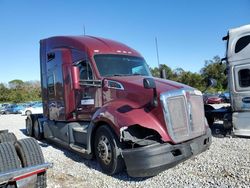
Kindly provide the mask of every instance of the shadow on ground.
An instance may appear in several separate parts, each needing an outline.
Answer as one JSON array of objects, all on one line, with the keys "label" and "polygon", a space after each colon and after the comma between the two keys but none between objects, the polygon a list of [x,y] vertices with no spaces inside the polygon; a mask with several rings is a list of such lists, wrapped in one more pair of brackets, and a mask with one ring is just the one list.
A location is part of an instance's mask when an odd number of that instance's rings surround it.
[{"label": "shadow on ground", "polygon": [[[51,141],[43,139],[38,142],[39,144],[42,148],[51,147],[54,149],[59,150],[63,152],[65,156],[76,162],[82,163],[90,169],[93,169],[103,173],[98,163],[95,159],[85,159],[82,155],[71,150]],[[123,181],[129,181],[140,182],[146,180],[151,177],[141,178],[136,178],[128,176],[129,175],[125,172],[127,171],[125,169],[124,171],[114,175],[112,175],[112,177]],[[20,130],[23,134],[27,136],[26,129],[20,129]],[[52,162],[53,164],[53,160],[48,162]]]}]

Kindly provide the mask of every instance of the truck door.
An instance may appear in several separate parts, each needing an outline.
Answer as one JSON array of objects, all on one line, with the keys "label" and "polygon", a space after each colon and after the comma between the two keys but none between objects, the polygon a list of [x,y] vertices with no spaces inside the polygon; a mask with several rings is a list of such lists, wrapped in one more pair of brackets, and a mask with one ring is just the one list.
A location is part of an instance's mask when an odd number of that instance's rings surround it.
[{"label": "truck door", "polygon": [[89,57],[88,59],[87,53],[80,51],[76,50],[72,50],[72,57],[73,65],[78,67],[79,69],[80,81],[80,90],[77,90],[75,95],[76,101],[76,115],[78,120],[82,120],[87,121],[91,120],[91,118],[93,114],[97,109],[97,108],[101,106],[101,81],[96,79],[90,59]]}]

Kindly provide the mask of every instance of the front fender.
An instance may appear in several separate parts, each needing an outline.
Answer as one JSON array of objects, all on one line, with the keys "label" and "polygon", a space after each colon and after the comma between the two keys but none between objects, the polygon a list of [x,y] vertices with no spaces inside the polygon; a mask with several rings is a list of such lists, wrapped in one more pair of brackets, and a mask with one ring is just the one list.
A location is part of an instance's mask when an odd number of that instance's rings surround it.
[{"label": "front fender", "polygon": [[163,115],[160,114],[162,114],[161,105],[148,111],[145,106],[138,106],[138,104],[129,100],[125,99],[121,99],[119,100],[112,101],[108,103],[107,103],[102,107],[96,111],[96,112],[93,116],[92,121],[94,124],[98,124],[98,122],[104,122],[110,125],[114,130],[118,136],[119,138],[120,136],[120,129],[123,127],[128,127],[134,125],[139,125],[146,128],[155,130],[161,136],[163,141],[168,141],[172,140],[168,136],[165,124],[162,120]]}]

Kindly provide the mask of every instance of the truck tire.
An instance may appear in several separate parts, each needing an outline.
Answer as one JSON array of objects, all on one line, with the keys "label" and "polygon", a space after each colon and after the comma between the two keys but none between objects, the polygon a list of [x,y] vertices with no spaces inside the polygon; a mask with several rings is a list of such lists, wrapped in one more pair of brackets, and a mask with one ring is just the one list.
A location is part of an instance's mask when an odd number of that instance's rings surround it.
[{"label": "truck tire", "polygon": [[120,144],[120,143],[116,136],[113,132],[108,126],[104,125],[97,129],[95,136],[94,146],[95,150],[95,155],[99,164],[100,164],[102,170],[107,174],[112,175],[117,173],[123,170],[124,168],[124,161],[119,150]]},{"label": "truck tire", "polygon": [[26,132],[27,136],[28,136],[32,137],[33,135],[33,131],[32,133],[33,128],[33,124],[31,116],[27,116],[26,121]]},{"label": "truck tire", "polygon": [[33,135],[37,140],[41,140],[43,138],[43,134],[41,133],[38,120],[37,119],[34,121],[33,130]]},{"label": "truck tire", "polygon": [[[18,154],[22,164],[22,167],[27,167],[44,163],[44,157],[41,149],[37,141],[33,138],[27,138],[19,140],[15,143],[15,146],[17,153]],[[46,186],[46,172],[41,172],[43,173],[39,173],[37,176],[36,188],[45,188]]]},{"label": "truck tire", "polygon": [[8,130],[6,129],[4,130],[0,130],[0,134],[4,133],[8,133]]},{"label": "truck tire", "polygon": [[[22,168],[21,165],[21,163],[19,159],[14,146],[13,143],[5,142],[0,144],[0,173],[3,172],[5,172],[11,170]],[[15,183],[16,182],[5,185],[4,187],[10,188],[14,188],[16,187]]]},{"label": "truck tire", "polygon": [[207,121],[210,127],[213,126],[214,121],[214,117],[212,113],[210,112],[215,109],[214,108],[214,107],[210,105],[204,105],[205,113],[205,115],[207,119]]},{"label": "truck tire", "polygon": [[25,113],[26,116],[29,116],[33,113],[29,110],[27,110]]},{"label": "truck tire", "polygon": [[233,128],[232,119],[232,114],[231,114],[228,113],[224,115],[223,120],[223,126],[225,130],[231,130]]},{"label": "truck tire", "polygon": [[17,141],[17,139],[15,135],[13,134],[15,133],[1,133],[0,136],[0,143],[7,142],[13,142]]}]

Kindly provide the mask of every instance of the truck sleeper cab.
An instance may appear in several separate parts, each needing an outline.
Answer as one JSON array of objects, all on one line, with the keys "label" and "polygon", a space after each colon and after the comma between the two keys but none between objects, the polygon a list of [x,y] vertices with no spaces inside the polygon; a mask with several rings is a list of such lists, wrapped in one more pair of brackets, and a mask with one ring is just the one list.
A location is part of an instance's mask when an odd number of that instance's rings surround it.
[{"label": "truck sleeper cab", "polygon": [[226,61],[227,69],[227,73],[228,87],[230,95],[230,107],[225,108],[215,109],[211,106],[207,105],[205,107],[206,112],[206,116],[210,125],[213,125],[214,119],[219,119],[223,120],[223,124],[225,129],[232,130],[232,134],[238,136],[244,136],[249,137],[250,135],[250,85],[250,25],[247,25],[229,30],[227,36],[222,39],[227,41],[226,57],[223,59]]},{"label": "truck sleeper cab", "polygon": [[211,143],[211,132],[207,125],[204,113],[202,95],[200,91],[185,85],[168,80],[153,78],[143,57],[135,50],[121,43],[106,39],[89,36],[80,37],[62,36],[45,39],[40,41],[40,52],[41,82],[44,114],[28,116],[26,120],[27,132],[39,139],[44,137],[82,154],[86,158],[96,157],[103,171],[111,175],[117,173],[125,168],[130,176],[137,177],[153,176],[187,159],[208,149]]},{"label": "truck sleeper cab", "polygon": [[230,122],[233,127],[233,134],[240,136],[250,136],[250,126],[249,122],[250,118],[250,25],[246,25],[241,27],[232,29],[229,30],[228,35],[225,39],[227,39],[227,49],[226,56],[228,72],[228,81],[229,89],[231,96],[231,105],[232,113],[230,118],[232,122]]}]

